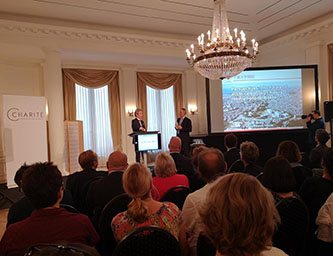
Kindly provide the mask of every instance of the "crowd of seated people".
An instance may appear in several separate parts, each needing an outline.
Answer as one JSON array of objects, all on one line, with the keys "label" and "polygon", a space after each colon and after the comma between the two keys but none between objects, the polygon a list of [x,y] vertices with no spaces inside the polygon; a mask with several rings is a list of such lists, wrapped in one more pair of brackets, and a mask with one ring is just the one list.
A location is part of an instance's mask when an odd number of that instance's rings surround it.
[{"label": "crowd of seated people", "polygon": [[[154,169],[155,178],[145,165],[137,163],[129,166],[126,154],[120,151],[111,152],[107,162],[107,171],[97,171],[98,157],[95,152],[89,150],[81,153],[78,160],[82,171],[69,175],[64,189],[60,171],[51,163],[38,163],[22,167],[17,174],[16,180],[25,196],[9,209],[7,228],[0,244],[0,255],[23,255],[28,246],[31,250],[60,250],[62,245],[78,243],[94,247],[103,255],[111,255],[113,252],[103,252],[98,228],[100,223],[99,219],[104,207],[115,197],[126,193],[131,200],[126,211],[117,213],[108,227],[112,230],[115,241],[119,243],[138,228],[152,225],[160,227],[170,233],[179,243],[182,255],[199,255],[199,238],[202,236],[209,240],[214,251],[213,255],[289,255],[293,256],[304,255],[333,255],[333,238],[329,237],[329,230],[333,230],[333,205],[332,201],[333,185],[333,150],[326,146],[328,133],[319,130],[316,134],[317,147],[312,151],[311,165],[304,166],[298,145],[292,141],[284,141],[277,145],[276,156],[269,159],[263,167],[256,164],[260,151],[255,143],[248,141],[241,143],[238,151],[237,136],[229,133],[224,143],[227,150],[224,154],[218,149],[199,146],[193,149],[192,159],[180,156],[181,141],[176,137],[172,137],[169,144],[170,153],[160,153],[156,158]],[[187,197],[182,208],[178,207],[172,202],[160,202],[161,197],[170,189],[177,186],[189,187],[191,192]],[[65,203],[73,206],[81,213],[72,213],[60,206],[64,201],[65,190],[69,199]],[[311,168],[318,168],[318,160],[321,164],[322,176],[314,175]],[[49,244],[50,248],[39,248],[40,244]],[[57,244],[61,246],[52,248]]]}]

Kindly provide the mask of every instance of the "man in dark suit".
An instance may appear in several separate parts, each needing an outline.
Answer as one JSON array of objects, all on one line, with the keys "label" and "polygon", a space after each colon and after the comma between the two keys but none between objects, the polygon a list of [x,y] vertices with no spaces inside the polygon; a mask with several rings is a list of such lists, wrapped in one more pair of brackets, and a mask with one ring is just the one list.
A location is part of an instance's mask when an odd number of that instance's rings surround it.
[{"label": "man in dark suit", "polygon": [[[132,120],[132,128],[133,132],[145,132],[146,130],[146,128],[143,119],[142,121],[143,113],[142,109],[137,108],[135,112],[135,116],[136,118]],[[136,162],[140,163],[140,152],[136,152]],[[133,145],[135,142],[134,137],[133,139]],[[141,153],[141,154],[143,158],[143,153]]]},{"label": "man in dark suit", "polygon": [[112,199],[116,196],[120,194],[124,193],[122,182],[122,176],[128,165],[127,160],[127,155],[119,151],[114,151],[116,152],[111,153],[107,161],[108,175],[102,179],[91,184],[89,189],[87,195],[86,199],[88,207],[92,213],[92,219],[96,228],[98,226],[99,218],[102,211],[105,205]]},{"label": "man in dark suit", "polygon": [[178,137],[173,137],[170,139],[169,146],[168,144],[170,154],[174,160],[176,165],[177,173],[178,174],[183,174],[187,176],[189,178],[194,174],[194,170],[191,159],[181,154],[180,155],[181,149],[181,145],[182,143],[180,138]]},{"label": "man in dark suit", "polygon": [[190,119],[186,117],[186,110],[185,108],[181,108],[179,113],[179,117],[177,120],[176,127],[175,127],[177,131],[177,136],[180,137],[180,138],[182,142],[182,148],[181,153],[185,155],[186,156],[190,156],[190,136],[189,134],[192,130],[192,124]]},{"label": "man in dark suit", "polygon": [[71,192],[73,199],[74,207],[82,213],[88,214],[86,206],[86,195],[88,191],[90,183],[95,180],[103,177],[107,175],[107,171],[95,171],[98,166],[98,157],[96,153],[91,150],[88,150],[81,153],[78,160],[80,165],[83,170],[72,174],[68,176],[66,184],[66,188]]},{"label": "man in dark suit", "polygon": [[227,150],[228,151],[224,153],[225,160],[227,164],[228,168],[236,161],[240,159],[240,153],[238,149],[237,150],[237,145],[238,141],[236,136],[235,135],[231,133],[232,134],[227,134],[224,138],[224,144]]}]

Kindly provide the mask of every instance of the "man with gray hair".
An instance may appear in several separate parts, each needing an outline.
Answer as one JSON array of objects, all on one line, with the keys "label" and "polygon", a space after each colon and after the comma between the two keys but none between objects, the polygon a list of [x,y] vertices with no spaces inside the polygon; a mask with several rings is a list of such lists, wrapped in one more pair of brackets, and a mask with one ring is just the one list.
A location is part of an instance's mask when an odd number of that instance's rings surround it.
[{"label": "man with gray hair", "polygon": [[224,158],[223,154],[220,150],[216,149],[208,149],[199,153],[198,160],[198,171],[200,176],[205,180],[207,184],[202,188],[188,195],[184,203],[182,211],[182,216],[185,226],[186,233],[189,240],[189,244],[191,255],[196,255],[196,246],[198,237],[200,233],[203,229],[200,219],[199,211],[202,205],[205,203],[208,192],[213,185],[215,180],[219,177],[225,174],[227,167]]}]

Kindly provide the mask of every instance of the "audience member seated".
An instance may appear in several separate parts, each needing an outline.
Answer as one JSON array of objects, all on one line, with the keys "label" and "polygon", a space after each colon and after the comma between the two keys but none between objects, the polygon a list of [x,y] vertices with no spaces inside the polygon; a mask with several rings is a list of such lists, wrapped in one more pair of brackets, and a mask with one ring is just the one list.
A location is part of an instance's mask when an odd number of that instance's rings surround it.
[{"label": "audience member seated", "polygon": [[82,244],[75,243],[75,244],[60,243],[58,244],[37,244],[29,247],[27,250],[25,255],[32,256],[85,256],[100,256],[100,255],[95,248]]},{"label": "audience member seated", "polygon": [[140,227],[148,225],[156,225],[170,232],[180,243],[181,248],[185,256],[187,250],[185,230],[181,218],[181,212],[174,204],[167,202],[162,203],[154,200],[151,195],[152,183],[152,179],[151,174],[147,167],[139,163],[135,163],[126,170],[123,176],[123,185],[126,192],[132,199],[127,211],[120,213],[113,218],[111,226],[113,231],[114,236],[117,242],[121,241],[126,236],[134,230]]},{"label": "audience member seated", "polygon": [[180,153],[181,152],[182,142],[180,138],[175,136],[170,139],[169,146],[168,144],[170,154],[174,160],[178,174],[183,174],[187,176],[189,178],[192,174],[193,176],[194,171],[191,158],[185,156]]},{"label": "audience member seated", "polygon": [[250,175],[257,177],[259,174],[263,172],[263,168],[262,167],[255,164],[256,162],[259,157],[259,149],[256,144],[252,142],[246,141],[241,144],[240,147],[241,160],[244,165],[244,172]]},{"label": "audience member seated", "polygon": [[300,160],[301,162],[302,158],[300,150],[298,146],[295,142],[288,140],[287,141],[283,141],[279,144],[276,155],[281,156],[287,159],[289,162],[292,168],[294,175],[296,179],[296,185],[293,191],[299,191],[300,188],[306,178],[312,176],[312,171],[301,164],[300,165]]},{"label": "audience member seated", "polygon": [[321,165],[322,157],[324,153],[328,148],[326,144],[327,142],[330,138],[329,134],[323,129],[317,129],[315,135],[315,140],[317,144],[315,148],[313,148],[310,154],[310,158],[311,168],[322,168]]},{"label": "audience member seated", "polygon": [[224,138],[224,144],[227,150],[224,154],[225,160],[227,164],[228,168],[236,161],[240,159],[240,152],[237,148],[238,139],[237,139],[236,135],[232,134],[227,134]]},{"label": "audience member seated", "polygon": [[90,183],[94,180],[99,177],[106,176],[108,172],[102,171],[95,171],[98,166],[98,157],[96,153],[91,150],[88,150],[81,153],[78,160],[80,165],[83,170],[72,174],[68,176],[67,180],[66,187],[72,194],[74,203],[74,207],[81,212],[88,214],[86,203],[86,195],[88,191]]},{"label": "audience member seated", "polygon": [[278,156],[279,157],[274,157],[268,160],[265,165],[262,180],[263,185],[271,191],[275,200],[275,204],[281,219],[281,223],[273,237],[273,245],[276,247],[281,249],[289,255],[289,256],[304,255],[305,244],[305,240],[308,229],[309,221],[309,214],[306,206],[298,195],[293,190],[296,184],[296,180],[289,162],[284,157]]},{"label": "audience member seated", "polygon": [[60,207],[60,202],[63,196],[61,171],[51,163],[36,163],[26,170],[23,176],[22,188],[26,196],[31,202],[35,209],[30,216],[24,220],[11,225],[7,228],[0,243],[0,255],[23,255],[26,249],[30,246],[39,243],[55,243],[61,241],[65,241],[75,243],[80,243],[95,246],[99,240],[99,237],[87,216],[82,214],[71,213]]},{"label": "audience member seated", "polygon": [[318,245],[318,250],[317,254],[318,256],[327,255],[333,255],[333,200],[333,192],[328,198],[324,204],[320,209],[316,220],[316,224],[318,225],[318,229],[316,232],[319,244]]},{"label": "audience member seated", "polygon": [[177,174],[175,163],[172,157],[167,153],[161,153],[156,157],[155,164],[155,173],[156,177],[153,178],[153,186],[158,190],[159,194],[159,198],[160,200],[163,196],[170,188],[178,186],[184,186],[189,187],[189,183],[188,179],[185,175],[179,174]]},{"label": "audience member seated", "polygon": [[202,230],[202,225],[200,221],[199,210],[205,201],[209,190],[213,185],[214,181],[219,177],[225,174],[227,167],[225,162],[224,157],[221,151],[217,149],[208,149],[201,152],[198,157],[198,171],[201,176],[206,180],[207,184],[202,188],[188,195],[184,203],[182,211],[182,217],[185,225],[186,233],[188,238],[190,250],[191,255],[196,255],[196,248],[197,240],[199,235]]},{"label": "audience member seated", "polygon": [[323,154],[322,166],[324,170],[322,177],[316,177],[316,176],[306,179],[301,188],[299,194],[302,198],[304,202],[307,206],[309,211],[310,221],[309,231],[307,245],[309,246],[307,250],[308,255],[313,255],[317,250],[317,240],[315,236],[315,232],[318,227],[315,222],[318,212],[327,199],[333,191],[333,149],[329,149]]},{"label": "audience member seated", "polygon": [[[20,200],[14,203],[10,208],[7,217],[7,227],[12,224],[20,221],[25,219],[30,216],[34,209],[34,208],[32,204],[29,199],[25,196],[23,196]],[[24,165],[20,167],[18,171],[16,172],[14,180],[17,185],[18,185],[19,191],[22,191],[22,181],[23,175],[26,170],[32,166],[28,165],[24,164]],[[63,191],[63,197],[60,203],[62,204],[73,205],[73,201],[71,193],[66,189],[64,190]]]},{"label": "audience member seated", "polygon": [[203,151],[209,149],[205,146],[198,146],[193,149],[192,156],[192,162],[194,169],[194,173],[189,179],[189,183],[191,191],[193,192],[201,188],[206,185],[206,184],[205,180],[201,177],[198,171],[198,155]]},{"label": "audience member seated", "polygon": [[115,151],[109,155],[108,162],[107,160],[108,175],[97,181],[92,183],[89,188],[86,199],[89,212],[92,212],[92,219],[95,227],[98,227],[99,219],[101,213],[105,205],[112,199],[116,196],[124,193],[122,183],[122,179],[123,173],[126,169],[128,165],[127,160],[127,155],[119,151]]},{"label": "audience member seated", "polygon": [[200,211],[201,219],[204,225],[204,233],[212,242],[216,249],[216,256],[227,255],[234,256],[238,255],[247,256],[266,256],[270,255],[278,256],[287,255],[282,251],[272,246],[272,237],[276,228],[276,225],[279,220],[279,215],[274,205],[274,200],[272,196],[260,183],[257,179],[248,175],[241,173],[233,173],[220,178],[212,188],[207,196],[207,200],[202,210]]}]

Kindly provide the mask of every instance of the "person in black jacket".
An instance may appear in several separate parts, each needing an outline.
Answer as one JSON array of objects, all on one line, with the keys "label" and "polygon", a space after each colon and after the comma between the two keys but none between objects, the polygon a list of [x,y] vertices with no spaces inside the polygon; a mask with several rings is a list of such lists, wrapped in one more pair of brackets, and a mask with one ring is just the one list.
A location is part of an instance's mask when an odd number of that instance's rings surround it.
[{"label": "person in black jacket", "polygon": [[128,165],[127,160],[127,156],[124,152],[116,151],[109,155],[108,162],[107,160],[108,175],[97,181],[91,184],[87,193],[86,200],[87,205],[89,210],[92,214],[92,219],[95,227],[99,227],[98,226],[100,215],[105,205],[112,199],[116,196],[125,192],[122,185],[122,179],[123,173],[127,168]]},{"label": "person in black jacket", "polygon": [[325,122],[321,116],[320,117],[320,112],[317,110],[313,110],[310,116],[309,114],[306,120],[306,124],[309,131],[308,142],[309,151],[311,151],[316,145],[315,137],[315,133],[317,129],[325,129]]},{"label": "person in black jacket", "polygon": [[66,184],[66,188],[71,192],[73,199],[74,207],[82,213],[89,214],[87,210],[86,201],[86,195],[88,191],[90,184],[94,181],[107,175],[107,171],[97,171],[96,169],[98,166],[98,157],[96,153],[92,150],[88,150],[83,152],[79,155],[78,161],[83,171],[76,172],[68,176]]},{"label": "person in black jacket", "polygon": [[[145,132],[146,130],[145,124],[143,120],[142,121],[143,113],[142,109],[137,108],[135,112],[135,119],[132,120],[132,131],[135,132]],[[139,162],[140,164],[140,152],[136,152],[136,162]],[[135,142],[133,137],[133,139],[133,145]],[[141,154],[143,158],[143,153],[141,153]]]},{"label": "person in black jacket", "polygon": [[317,129],[315,135],[315,139],[317,144],[315,148],[313,148],[310,154],[310,158],[311,168],[322,168],[321,164],[322,158],[323,155],[328,148],[326,144],[327,142],[330,138],[329,134],[323,129]]},{"label": "person in black jacket", "polygon": [[225,160],[227,163],[228,168],[236,161],[240,159],[240,152],[237,148],[238,139],[237,139],[236,135],[232,134],[227,134],[224,138],[224,144],[227,150],[228,151],[224,153]]},{"label": "person in black jacket", "polygon": [[175,162],[177,171],[177,174],[182,174],[186,175],[189,179],[194,173],[194,171],[192,163],[192,159],[180,154],[181,150],[181,145],[182,143],[180,138],[175,136],[170,139],[169,145],[168,143],[169,151],[171,156]]},{"label": "person in black jacket", "polygon": [[185,108],[181,108],[179,112],[179,117],[177,120],[176,126],[175,127],[177,131],[177,136],[181,138],[182,144],[182,149],[181,153],[185,155],[186,156],[190,156],[190,136],[189,134],[192,130],[192,123],[190,119],[186,117],[186,110]]}]

